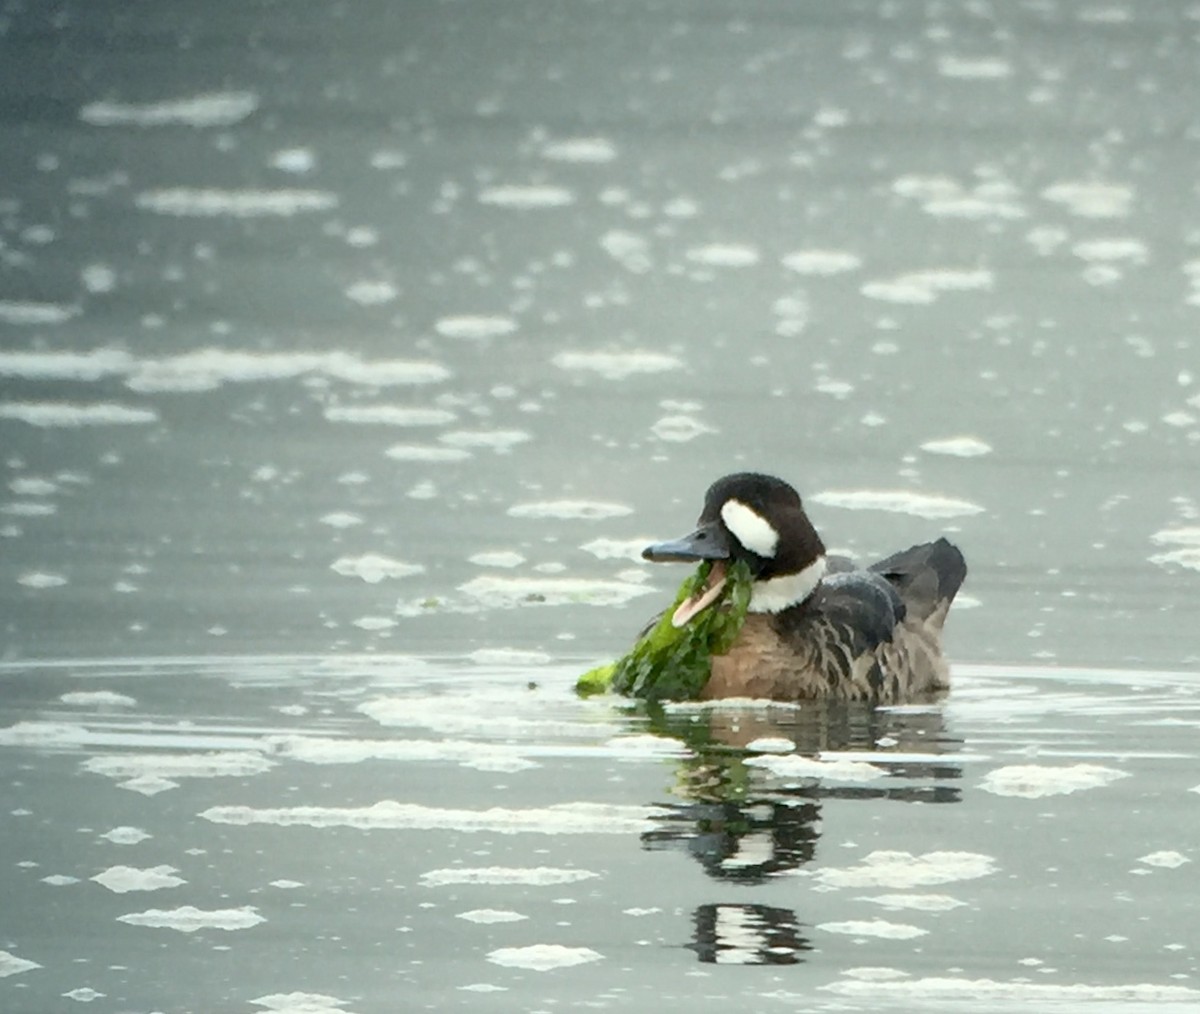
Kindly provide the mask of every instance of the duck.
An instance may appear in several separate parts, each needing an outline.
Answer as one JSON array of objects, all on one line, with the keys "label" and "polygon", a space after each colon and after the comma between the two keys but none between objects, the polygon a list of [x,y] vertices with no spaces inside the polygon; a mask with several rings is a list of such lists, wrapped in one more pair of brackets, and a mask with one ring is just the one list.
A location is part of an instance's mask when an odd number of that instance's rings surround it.
[{"label": "duck", "polygon": [[745,560],[753,579],[746,620],[727,653],[711,656],[711,674],[700,694],[700,699],[755,698],[790,701],[826,698],[880,702],[899,702],[933,698],[949,687],[949,669],[942,652],[942,630],[950,607],[965,578],[967,568],[962,552],[944,537],[903,550],[862,569],[847,557],[829,555],[796,490],[784,480],[763,473],[745,472],[723,476],[708,488],[695,530],[681,538],[655,543],[644,548],[642,558],[655,563],[712,561],[706,586],[676,608],[671,623],[680,629],[708,608],[719,607],[730,564]]}]

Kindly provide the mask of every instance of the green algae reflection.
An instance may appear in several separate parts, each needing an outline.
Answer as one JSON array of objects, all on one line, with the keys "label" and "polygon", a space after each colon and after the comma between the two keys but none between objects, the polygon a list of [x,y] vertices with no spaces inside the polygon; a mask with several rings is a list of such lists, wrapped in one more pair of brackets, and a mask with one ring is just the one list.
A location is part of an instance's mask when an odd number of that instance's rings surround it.
[{"label": "green algae reflection", "polygon": [[671,617],[679,605],[705,588],[712,562],[705,560],[681,586],[674,603],[622,658],[613,663],[595,668],[579,678],[575,688],[580,695],[587,696],[612,690],[623,695],[648,701],[696,699],[709,679],[711,657],[728,652],[741,629],[751,597],[752,576],[746,563],[740,560],[729,565],[725,585],[720,599],[680,628],[673,627]]}]

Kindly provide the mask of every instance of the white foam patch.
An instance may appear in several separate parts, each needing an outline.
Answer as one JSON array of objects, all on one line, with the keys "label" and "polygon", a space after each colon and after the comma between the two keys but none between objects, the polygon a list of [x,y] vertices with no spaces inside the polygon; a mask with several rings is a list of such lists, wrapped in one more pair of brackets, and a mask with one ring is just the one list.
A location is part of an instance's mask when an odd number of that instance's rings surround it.
[{"label": "white foam patch", "polygon": [[1008,61],[998,57],[964,57],[948,54],[938,58],[938,73],[944,77],[969,80],[997,80],[1010,77],[1013,72],[1012,66]]},{"label": "white foam patch", "polygon": [[504,577],[487,575],[478,577],[459,586],[459,590],[484,608],[506,608],[524,606],[555,606],[578,605],[609,606],[622,605],[653,590],[642,585],[619,581],[575,578],[558,578]]},{"label": "white foam patch", "polygon": [[904,940],[926,935],[928,931],[910,924],[896,923],[876,918],[869,920],[852,920],[819,924],[814,928],[827,932],[862,937]]},{"label": "white foam patch", "polygon": [[861,897],[855,900],[870,902],[892,911],[910,910],[928,912],[943,912],[964,906],[966,903],[947,895],[939,894],[888,894],[869,897]]},{"label": "white foam patch", "polygon": [[997,795],[1032,799],[1065,794],[1103,787],[1128,776],[1127,772],[1092,764],[1078,764],[1073,766],[1059,767],[1028,765],[1008,766],[991,771],[982,780],[978,788]]},{"label": "white foam patch", "polygon": [[398,444],[390,447],[383,453],[388,457],[396,461],[430,463],[454,463],[468,460],[472,454],[466,448],[412,444]]},{"label": "white foam patch", "polygon": [[743,547],[760,556],[769,558],[774,556],[779,541],[779,533],[767,520],[750,506],[736,499],[729,499],[721,506],[720,515],[725,525]]},{"label": "white foam patch", "polygon": [[145,927],[170,929],[185,933],[191,933],[204,929],[217,929],[231,931],[250,928],[266,921],[253,906],[214,910],[201,910],[192,906],[185,906],[169,910],[153,909],[138,913],[131,913],[117,917],[117,921]]},{"label": "white foam patch", "polygon": [[283,380],[315,374],[350,383],[374,387],[433,384],[446,380],[451,374],[443,365],[431,362],[395,360],[365,361],[354,355],[338,352],[263,353],[220,349],[205,349],[177,356],[137,361],[126,384],[133,390],[152,392],[170,391],[181,392],[208,391],[229,382],[244,383]]},{"label": "white foam patch", "polygon": [[449,447],[462,449],[485,448],[501,453],[510,451],[514,446],[530,441],[533,436],[526,431],[520,430],[458,430],[442,434],[438,439]]},{"label": "white foam patch", "polygon": [[99,836],[99,837],[117,845],[134,845],[153,837],[142,829],[130,826],[119,826]]},{"label": "white foam patch", "polygon": [[102,755],[89,758],[81,765],[88,772],[116,779],[133,779],[148,777],[168,779],[185,778],[248,777],[265,773],[277,765],[257,752],[247,751],[226,751],[220,752],[189,754],[172,753],[120,754]]},{"label": "white foam patch", "polygon": [[508,923],[526,920],[528,916],[509,910],[483,909],[477,909],[459,913],[456,917],[470,922],[487,925],[491,924]]},{"label": "white foam patch", "polygon": [[1072,247],[1072,254],[1085,261],[1102,263],[1115,262],[1130,262],[1134,264],[1145,264],[1149,258],[1149,249],[1145,243],[1134,238],[1108,238],[1079,242]]},{"label": "white foam patch", "polygon": [[316,154],[309,148],[300,147],[279,150],[272,155],[269,163],[271,167],[281,171],[297,174],[302,174],[310,172],[316,167],[317,161]]},{"label": "white foam patch", "polygon": [[0,300],[0,322],[17,325],[49,326],[64,323],[81,313],[79,307],[72,305]]},{"label": "white foam patch", "polygon": [[809,499],[822,505],[854,510],[877,510],[907,514],[932,520],[974,515],[985,511],[982,506],[960,499],[908,491],[852,490],[848,491],[826,491],[811,495]]},{"label": "white foam patch", "polygon": [[947,292],[991,289],[994,281],[992,272],[985,269],[962,270],[948,269],[933,269],[901,275],[892,279],[868,282],[861,287],[862,294],[868,298],[894,303],[907,304],[931,304],[943,293]]},{"label": "white foam patch", "polygon": [[355,405],[351,406],[331,406],[324,409],[323,414],[328,421],[370,425],[381,425],[405,427],[419,427],[440,426],[453,422],[457,417],[455,413],[443,409],[419,407],[406,407],[387,405]]},{"label": "white foam patch", "polygon": [[36,962],[21,958],[5,950],[0,950],[0,978],[4,978],[42,967]]},{"label": "white foam patch", "polygon": [[624,268],[634,274],[646,274],[653,266],[649,243],[644,237],[622,230],[611,230],[601,238],[600,243],[603,250]]},{"label": "white foam patch", "polygon": [[1194,1001],[1200,997],[1200,992],[1186,987],[1150,984],[1109,985],[1036,983],[1025,981],[1006,982],[987,979],[971,979],[943,977],[884,981],[840,980],[818,988],[838,995],[874,1001],[900,1001],[908,1005],[925,1002],[951,1003],[977,1009],[980,1003],[1010,1002],[1016,1004],[1079,1004],[1100,1002],[1153,1003]]},{"label": "white foam patch", "polygon": [[481,340],[509,335],[518,329],[515,321],[505,316],[469,315],[458,315],[440,318],[435,325],[436,332],[445,337],[469,340]]},{"label": "white foam patch", "polygon": [[49,496],[60,491],[61,487],[57,483],[36,477],[17,477],[9,482],[9,489],[18,496]]},{"label": "white foam patch", "polygon": [[17,583],[23,586],[35,589],[46,589],[64,586],[68,583],[68,579],[61,575],[38,571],[24,572],[16,578]]},{"label": "white foam patch", "polygon": [[557,500],[515,504],[505,512],[511,517],[533,519],[543,518],[597,520],[625,516],[634,512],[628,505],[606,502],[578,500]]},{"label": "white foam patch", "polygon": [[[28,501],[19,501],[6,503],[0,506],[0,513],[11,516],[30,517],[49,516],[55,514],[57,510],[56,506],[52,503]],[[15,529],[7,528],[5,534],[12,534]],[[19,534],[19,528],[15,532]]]},{"label": "white foam patch", "polygon": [[581,545],[579,548],[601,560],[626,560],[642,562],[642,550],[652,541],[648,536],[634,539],[620,539],[598,538]]},{"label": "white foam patch", "polygon": [[341,557],[331,565],[331,569],[340,575],[358,578],[369,584],[376,584],[389,579],[399,579],[426,572],[423,565],[409,563],[373,552],[354,557]]},{"label": "white foam patch", "polygon": [[158,422],[158,414],[150,408],[139,408],[113,403],[96,403],[84,404],[61,402],[0,402],[0,418],[16,420],[41,428],[78,428],[87,426],[134,425]]},{"label": "white foam patch", "polygon": [[288,993],[270,994],[248,1001],[278,1014],[347,1014],[342,1010],[348,1002],[329,995],[296,991]]},{"label": "white foam patch", "polygon": [[266,740],[278,756],[316,765],[350,764],[372,761],[405,762],[453,762],[469,769],[498,772],[515,772],[538,767],[537,762],[527,759],[516,746],[449,740],[376,740],[356,738],[337,739],[312,736],[272,736]]},{"label": "white foam patch", "polygon": [[111,691],[73,691],[60,695],[59,700],[63,703],[71,706],[109,708],[123,708],[136,707],[137,700],[129,696]]},{"label": "white foam patch", "polygon": [[135,359],[127,353],[116,349],[101,348],[86,353],[29,351],[23,352],[0,352],[0,376],[11,376],[34,380],[60,380],[94,381],[109,376],[128,373],[134,367]]},{"label": "white foam patch", "polygon": [[515,568],[526,561],[526,557],[517,552],[509,550],[499,550],[495,551],[486,551],[474,554],[468,558],[469,562],[478,566],[508,569]]},{"label": "white foam patch", "polygon": [[171,888],[185,884],[187,881],[174,875],[180,871],[173,867],[165,865],[148,868],[137,868],[121,865],[111,867],[91,878],[113,893],[126,893],[136,891],[150,891]]},{"label": "white foam patch", "polygon": [[681,369],[684,364],[678,357],[664,353],[642,350],[631,350],[623,352],[593,351],[567,351],[556,354],[551,361],[562,370],[595,373],[607,380],[621,380],[636,374],[652,374]]},{"label": "white foam patch", "polygon": [[729,243],[724,244],[714,243],[688,249],[685,256],[692,262],[712,267],[747,267],[757,264],[761,258],[758,249],[750,245]]},{"label": "white foam patch", "polygon": [[399,294],[399,290],[390,281],[378,279],[361,279],[354,282],[344,289],[344,293],[347,298],[361,306],[380,306],[394,301]]},{"label": "white foam patch", "polygon": [[820,249],[803,249],[788,254],[782,257],[782,264],[791,271],[808,276],[830,276],[860,269],[863,260],[857,255],[847,251]]},{"label": "white foam patch", "polygon": [[487,954],[487,960],[499,965],[536,971],[547,971],[560,968],[570,967],[602,959],[603,955],[589,948],[583,947],[570,947],[554,944],[541,944],[522,947],[499,948]]},{"label": "white foam patch", "polygon": [[560,804],[539,808],[516,809],[497,807],[486,810],[471,810],[431,807],[386,800],[364,807],[333,807],[311,806],[260,808],[236,805],[211,807],[201,813],[201,817],[214,823],[244,826],[252,825],[303,826],[320,828],[347,827],[363,830],[445,830],[509,834],[528,833],[555,835],[578,834],[624,834],[645,832],[652,828],[657,811],[649,807],[611,805],[581,802]]},{"label": "white foam patch", "polygon": [[1126,185],[1097,181],[1061,181],[1043,190],[1041,196],[1046,200],[1063,205],[1071,214],[1086,218],[1118,218],[1129,216],[1134,196],[1134,190]]},{"label": "white foam patch", "polygon": [[325,191],[294,189],[260,190],[255,189],[233,190],[178,187],[143,192],[135,196],[135,207],[151,212],[178,217],[222,217],[239,218],[290,217],[300,214],[332,210],[338,206],[340,200],[336,194]]},{"label": "white foam patch", "polygon": [[746,751],[774,754],[791,754],[796,746],[792,739],[783,737],[760,737],[746,744]]},{"label": "white foam patch", "polygon": [[1177,851],[1171,850],[1162,850],[1140,857],[1137,861],[1153,867],[1172,869],[1179,867],[1191,861],[1188,857]]},{"label": "white foam patch", "polygon": [[666,442],[679,443],[688,442],[702,435],[716,432],[715,429],[701,422],[692,416],[677,414],[662,417],[651,426],[651,433],[657,438]]},{"label": "white foam patch", "polygon": [[992,453],[993,448],[985,442],[977,438],[969,436],[958,436],[928,441],[920,445],[922,451],[934,454],[965,458],[982,456]]},{"label": "white foam patch", "polygon": [[792,754],[751,757],[745,760],[745,765],[762,769],[777,778],[786,780],[799,779],[819,779],[823,781],[861,783],[873,781],[888,775],[886,770],[873,764],[861,761],[842,759],[828,760],[818,759]]},{"label": "white foam patch", "polygon": [[575,196],[572,191],[564,187],[549,185],[499,185],[485,188],[479,192],[478,199],[480,203],[513,210],[537,210],[550,209],[568,206],[575,202]]},{"label": "white foam patch", "polygon": [[528,886],[557,886],[597,878],[599,874],[590,870],[546,867],[478,867],[456,867],[432,870],[422,874],[421,881],[424,886],[431,887],[458,885]]},{"label": "white foam patch", "polygon": [[541,152],[542,157],[550,160],[564,162],[598,164],[612,162],[617,156],[617,148],[611,140],[601,137],[579,137],[550,141],[543,145]]},{"label": "white foam patch", "polygon": [[107,101],[89,103],[80,110],[80,120],[95,126],[120,126],[153,127],[171,125],[182,125],[197,128],[230,126],[246,119],[258,109],[260,102],[258,95],[252,92],[215,92],[145,104],[130,104]]},{"label": "white foam patch", "polygon": [[997,867],[992,856],[962,851],[939,851],[916,855],[906,852],[883,850],[869,853],[857,867],[829,868],[816,871],[815,876],[822,884],[832,887],[886,887],[899,890],[938,885],[974,879],[994,873]]},{"label": "white foam patch", "polygon": [[552,661],[552,656],[544,652],[506,648],[485,648],[470,652],[467,657],[473,662],[479,665],[491,666],[495,665],[504,666],[516,666],[545,665]]},{"label": "white foam patch", "polygon": [[1189,569],[1200,570],[1200,527],[1187,527],[1183,528],[1159,530],[1151,535],[1152,541],[1159,545],[1174,546],[1180,547],[1150,556],[1150,561],[1161,566],[1181,566]]}]

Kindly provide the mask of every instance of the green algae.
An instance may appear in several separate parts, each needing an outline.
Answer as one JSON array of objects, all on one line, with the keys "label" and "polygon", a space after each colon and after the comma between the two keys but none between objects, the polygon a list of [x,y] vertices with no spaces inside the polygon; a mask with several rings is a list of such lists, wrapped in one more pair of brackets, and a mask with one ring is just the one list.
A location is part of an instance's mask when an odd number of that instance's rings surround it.
[{"label": "green algae", "polygon": [[680,628],[672,626],[671,617],[679,605],[704,589],[713,563],[705,560],[682,585],[673,605],[662,614],[652,628],[638,640],[630,651],[616,662],[598,667],[582,675],[577,682],[576,691],[585,697],[611,690],[626,696],[653,702],[667,700],[687,700],[697,698],[710,677],[712,656],[727,653],[740,631],[750,602],[752,577],[746,563],[738,561],[729,565],[721,598]]}]

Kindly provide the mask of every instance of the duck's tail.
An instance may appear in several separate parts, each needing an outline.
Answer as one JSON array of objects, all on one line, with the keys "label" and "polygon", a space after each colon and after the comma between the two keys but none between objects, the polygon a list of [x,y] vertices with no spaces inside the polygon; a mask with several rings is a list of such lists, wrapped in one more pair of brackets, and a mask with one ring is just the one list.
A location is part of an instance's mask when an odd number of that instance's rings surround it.
[{"label": "duck's tail", "polygon": [[947,611],[965,578],[967,571],[965,560],[959,549],[944,538],[911,547],[870,566],[870,570],[883,576],[896,590],[905,605],[908,616],[939,629],[944,622]]}]

